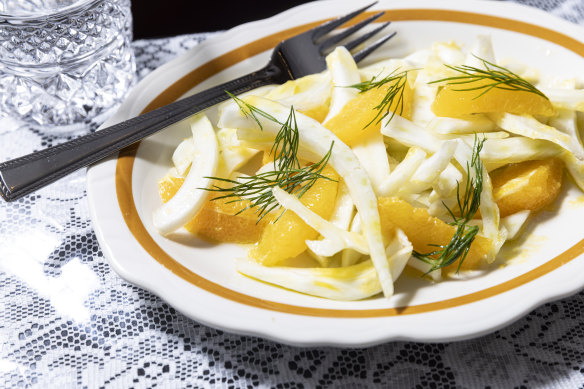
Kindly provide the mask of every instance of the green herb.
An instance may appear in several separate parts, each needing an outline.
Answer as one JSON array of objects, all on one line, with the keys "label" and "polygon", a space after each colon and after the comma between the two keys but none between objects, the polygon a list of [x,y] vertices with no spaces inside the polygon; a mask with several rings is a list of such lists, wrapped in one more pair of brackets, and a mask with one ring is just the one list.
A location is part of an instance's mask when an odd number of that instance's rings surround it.
[{"label": "green herb", "polygon": [[208,177],[230,185],[223,187],[216,185],[206,190],[222,194],[212,200],[225,199],[230,199],[229,203],[246,199],[250,201],[250,205],[240,210],[237,214],[254,207],[258,216],[258,222],[267,214],[279,206],[271,190],[275,185],[289,193],[301,198],[315,183],[320,178],[331,180],[321,174],[330,159],[334,142],[321,160],[316,163],[301,168],[297,155],[299,144],[299,133],[294,110],[292,106],[286,122],[282,123],[270,115],[236,97],[232,96],[245,114],[251,115],[258,124],[262,128],[258,115],[280,124],[281,128],[277,134],[270,153],[274,155],[274,170],[250,176],[242,176],[235,180],[218,177]]},{"label": "green herb", "polygon": [[[362,93],[375,88],[379,88],[388,83],[392,83],[389,87],[387,92],[383,99],[375,108],[378,112],[376,115],[365,127],[367,127],[374,122],[378,123],[386,117],[391,114],[388,122],[390,122],[396,114],[396,112],[399,108],[399,115],[403,115],[404,103],[404,93],[407,83],[408,70],[397,73],[399,67],[382,79],[378,80],[376,76],[372,77],[370,80],[349,86],[358,89]],[[391,110],[392,105],[396,107],[394,110]]]},{"label": "green herb", "polygon": [[259,128],[263,130],[263,127],[258,117],[258,115],[263,117],[269,120],[278,123],[280,122],[277,119],[267,113],[248,103],[227,91],[225,91],[237,104],[243,114],[247,117],[252,117],[257,124],[258,124]]},{"label": "green herb", "polygon": [[296,120],[295,112],[293,108],[291,108],[290,113],[285,123],[283,123],[281,128],[275,138],[274,143],[270,151],[270,155],[274,154],[274,171],[286,171],[292,169],[300,168],[300,163],[297,157],[297,153],[299,145],[299,132]]},{"label": "green herb", "polygon": [[[456,66],[444,65],[454,71],[463,75],[445,78],[429,82],[429,84],[445,82],[450,85],[459,85],[462,86],[454,91],[482,91],[474,99],[478,98],[487,93],[494,88],[513,91],[521,91],[533,93],[548,99],[542,92],[529,82],[510,70],[475,56],[479,60],[483,63],[484,69],[466,65]],[[485,80],[491,81],[487,83],[482,83],[478,86],[473,84]]]},{"label": "green herb", "polygon": [[[458,260],[458,272],[470,249],[471,245],[479,231],[478,226],[469,226],[468,223],[474,216],[478,210],[480,205],[480,197],[483,186],[483,165],[479,155],[484,143],[485,139],[479,140],[475,134],[475,139],[471,161],[467,163],[467,181],[461,199],[460,184],[457,185],[457,201],[459,216],[457,216],[447,205],[443,203],[453,220],[450,224],[456,226],[456,230],[450,242],[446,245],[440,245],[432,244],[432,246],[440,249],[427,253],[420,253],[414,250],[413,255],[417,258],[431,265],[429,272],[448,266],[454,263]],[[474,179],[471,175],[471,169],[474,169]]]}]

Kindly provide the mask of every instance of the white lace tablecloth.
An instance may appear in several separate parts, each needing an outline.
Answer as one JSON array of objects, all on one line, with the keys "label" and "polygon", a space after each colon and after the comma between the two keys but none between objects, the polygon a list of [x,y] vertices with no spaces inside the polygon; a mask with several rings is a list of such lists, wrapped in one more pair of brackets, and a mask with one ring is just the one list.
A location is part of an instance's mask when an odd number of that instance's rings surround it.
[{"label": "white lace tablecloth", "polygon": [[[0,387],[78,388],[154,388],[240,388],[244,387],[297,388],[329,387],[358,388],[382,387],[393,388],[451,387],[470,388],[530,388],[539,387],[584,388],[584,292],[540,307],[508,327],[486,336],[462,342],[429,344],[410,342],[394,342],[364,349],[296,348],[258,338],[228,334],[199,324],[181,315],[158,297],[121,279],[109,266],[101,251],[90,222],[86,193],[85,171],[80,171],[15,203],[0,203]],[[139,78],[207,38],[206,34],[134,42]],[[0,126],[0,160],[5,160],[64,141],[68,136],[49,135],[24,127],[8,130],[15,123],[4,121]],[[584,0],[525,0],[519,2],[541,8],[576,23],[584,23]],[[82,126],[87,131],[97,126],[94,122]]]}]

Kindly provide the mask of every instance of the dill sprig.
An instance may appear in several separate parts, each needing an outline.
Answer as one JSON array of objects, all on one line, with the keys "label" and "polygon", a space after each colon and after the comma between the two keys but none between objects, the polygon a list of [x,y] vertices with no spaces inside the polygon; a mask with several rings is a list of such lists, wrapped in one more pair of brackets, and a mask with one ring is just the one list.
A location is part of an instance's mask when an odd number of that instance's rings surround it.
[{"label": "dill sprig", "polygon": [[[482,62],[484,69],[479,68],[467,65],[455,66],[445,64],[445,66],[454,71],[463,74],[458,76],[449,77],[429,82],[429,84],[445,82],[451,85],[459,85],[462,86],[454,91],[482,91],[474,99],[478,98],[487,93],[494,88],[513,91],[522,91],[536,94],[548,100],[546,95],[529,82],[510,70],[473,55]],[[480,82],[485,80],[490,81],[477,86],[471,84]]]},{"label": "dill sprig", "polygon": [[[379,88],[386,84],[391,83],[386,94],[380,103],[374,108],[378,111],[376,115],[365,127],[367,127],[375,122],[378,123],[386,117],[391,114],[388,122],[390,122],[399,110],[399,115],[403,115],[404,105],[404,93],[407,83],[407,79],[409,70],[402,71],[398,73],[399,68],[393,71],[388,75],[377,81],[377,76],[372,77],[371,79],[360,83],[348,86],[358,89],[362,93],[375,88]],[[396,107],[392,111],[391,109],[392,105]]]},{"label": "dill sprig", "polygon": [[278,207],[278,203],[272,192],[273,186],[278,186],[287,192],[300,198],[321,178],[329,180],[331,179],[321,174],[330,159],[334,142],[320,161],[301,168],[297,155],[299,144],[299,132],[293,107],[291,107],[290,114],[284,123],[279,122],[276,118],[236,97],[232,96],[246,115],[251,115],[262,128],[258,115],[280,124],[281,128],[276,135],[274,143],[270,151],[270,155],[274,154],[274,170],[256,174],[252,176],[240,176],[236,180],[218,177],[208,177],[214,180],[228,185],[223,187],[215,185],[205,190],[221,194],[211,200],[229,199],[228,203],[235,202],[245,199],[250,200],[250,205],[238,211],[237,214],[254,207],[258,216],[258,222],[271,211]]},{"label": "dill sprig", "polygon": [[[457,186],[457,194],[458,216],[444,203],[443,203],[453,220],[450,225],[456,226],[456,230],[450,242],[446,245],[431,244],[439,249],[428,253],[420,253],[414,250],[413,255],[417,258],[431,265],[429,272],[448,266],[454,263],[458,260],[458,271],[466,257],[475,238],[479,231],[478,226],[471,226],[467,223],[474,217],[480,206],[480,198],[483,186],[483,165],[479,155],[484,143],[485,139],[479,140],[475,134],[475,139],[471,161],[467,163],[467,179],[461,199],[460,186],[459,182]],[[474,177],[471,176],[471,169],[474,169]]]},{"label": "dill sprig", "polygon": [[262,110],[259,109],[227,91],[225,91],[236,103],[243,114],[247,117],[252,117],[257,124],[258,124],[259,128],[263,130],[263,127],[258,117],[261,116],[271,121],[281,124],[276,118]]},{"label": "dill sprig", "polygon": [[270,155],[274,154],[274,171],[286,171],[292,169],[300,168],[300,163],[297,157],[297,153],[299,145],[299,132],[296,120],[295,112],[293,108],[291,108],[290,113],[285,123],[283,123],[280,130],[275,137],[273,145],[270,151]]},{"label": "dill sprig", "polygon": [[479,231],[478,226],[469,226],[463,223],[459,224],[456,224],[456,230],[450,242],[446,245],[431,245],[441,249],[422,254],[414,250],[413,255],[417,258],[431,265],[429,272],[448,266],[459,260],[458,268],[459,270],[468,253],[471,245]]},{"label": "dill sprig", "polygon": [[279,206],[272,192],[272,188],[277,186],[289,193],[295,195],[300,198],[306,191],[312,187],[317,180],[321,178],[330,180],[330,178],[321,174],[330,157],[332,149],[332,144],[328,153],[318,162],[302,168],[296,169],[289,169],[285,171],[271,171],[257,174],[253,176],[242,176],[235,180],[217,177],[213,177],[214,179],[231,185],[232,186],[222,187],[215,185],[207,190],[221,193],[223,195],[213,198],[213,200],[226,199],[232,199],[227,202],[236,202],[242,199],[246,199],[250,201],[250,205],[238,211],[237,214],[251,208],[256,208],[256,213],[258,217],[257,223],[266,215]]}]

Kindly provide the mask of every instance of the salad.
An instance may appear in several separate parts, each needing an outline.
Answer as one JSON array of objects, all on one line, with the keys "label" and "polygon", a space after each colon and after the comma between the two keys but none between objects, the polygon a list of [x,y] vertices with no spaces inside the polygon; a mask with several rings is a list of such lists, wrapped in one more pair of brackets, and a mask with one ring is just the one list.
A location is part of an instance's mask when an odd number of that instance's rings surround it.
[{"label": "salad", "polygon": [[260,88],[222,103],[215,123],[203,112],[191,118],[192,137],[183,140],[173,153],[171,169],[158,185],[162,204],[153,213],[153,224],[163,236],[183,228],[214,243],[237,243],[247,245],[247,257],[235,261],[240,274],[306,294],[338,300],[358,300],[383,293],[387,298],[394,294],[394,283],[407,268],[434,282],[491,267],[504,244],[517,238],[535,214],[556,203],[567,175],[584,190],[584,148],[579,137],[578,112],[584,111],[584,97],[575,80],[539,74],[536,69],[521,64],[499,62],[489,36],[478,36],[469,49],[452,42],[440,42],[402,58],[387,59],[359,68],[347,50],[340,46],[326,57],[327,70],[279,85]]}]

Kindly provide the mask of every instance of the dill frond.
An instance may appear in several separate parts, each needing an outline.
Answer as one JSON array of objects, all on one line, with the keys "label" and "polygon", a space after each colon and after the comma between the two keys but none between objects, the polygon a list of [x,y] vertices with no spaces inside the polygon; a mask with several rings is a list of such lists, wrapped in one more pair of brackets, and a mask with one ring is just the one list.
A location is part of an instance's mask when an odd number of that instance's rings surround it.
[{"label": "dill frond", "polygon": [[[449,77],[429,82],[429,84],[440,83],[444,82],[449,85],[459,85],[461,88],[452,89],[456,91],[481,91],[474,99],[478,98],[487,93],[494,88],[513,91],[522,91],[536,94],[548,100],[547,96],[529,82],[510,70],[501,66],[497,65],[479,57],[474,56],[483,63],[484,69],[466,65],[457,66],[443,65],[450,69],[462,75]],[[491,81],[487,83],[481,83],[485,80]],[[480,86],[475,84],[481,82]]]},{"label": "dill frond", "polygon": [[[473,149],[471,161],[467,163],[467,180],[462,197],[460,191],[460,182],[457,186],[457,198],[458,212],[460,216],[456,216],[454,212],[445,204],[443,203],[453,220],[450,224],[456,226],[456,230],[450,242],[446,245],[430,245],[440,249],[427,253],[420,253],[414,250],[413,255],[417,258],[431,265],[429,272],[448,266],[458,261],[458,271],[466,257],[475,238],[479,231],[478,226],[469,226],[468,222],[474,217],[480,206],[480,198],[483,186],[483,165],[479,155],[484,143],[485,139],[479,140],[476,134]],[[471,176],[471,169],[474,169],[474,177]]]},{"label": "dill frond", "polygon": [[[386,84],[391,83],[386,94],[380,103],[374,108],[378,111],[376,115],[365,127],[367,127],[373,123],[380,123],[386,116],[391,115],[388,121],[391,121],[399,109],[399,115],[403,115],[404,105],[404,93],[407,83],[407,79],[409,70],[402,71],[398,73],[399,68],[393,71],[388,75],[381,79],[377,80],[377,77],[373,77],[369,80],[349,86],[358,89],[362,93],[375,88],[379,88]],[[394,110],[390,110],[392,106],[396,106]]]},{"label": "dill frond", "polygon": [[244,114],[252,116],[262,129],[258,115],[278,123],[281,127],[276,136],[270,154],[274,154],[274,170],[257,174],[252,176],[240,176],[236,180],[219,177],[209,177],[217,182],[227,184],[223,186],[215,185],[205,190],[219,194],[211,200],[228,199],[227,203],[236,202],[245,199],[250,201],[250,205],[238,211],[238,214],[253,207],[258,217],[257,223],[271,211],[278,207],[277,201],[273,195],[272,188],[278,186],[287,192],[300,198],[315,184],[318,179],[331,179],[321,174],[323,170],[329,161],[334,143],[332,143],[328,151],[320,161],[301,168],[297,155],[299,144],[299,132],[293,107],[292,106],[286,122],[282,123],[272,116],[234,96],[232,96]]}]

